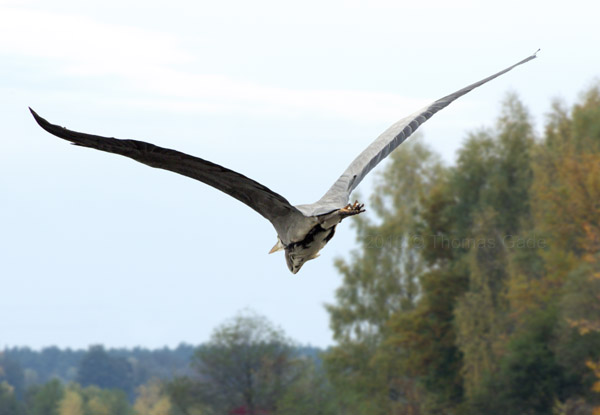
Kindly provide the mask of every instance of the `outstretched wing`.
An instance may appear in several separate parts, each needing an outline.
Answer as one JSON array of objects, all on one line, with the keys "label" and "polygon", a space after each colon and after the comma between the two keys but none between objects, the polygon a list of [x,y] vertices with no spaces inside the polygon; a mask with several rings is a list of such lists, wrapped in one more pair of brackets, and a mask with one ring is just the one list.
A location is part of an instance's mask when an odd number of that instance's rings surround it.
[{"label": "outstretched wing", "polygon": [[351,193],[371,170],[409,137],[416,129],[430,118],[437,112],[444,108],[461,96],[520,65],[529,61],[536,57],[537,52],[525,59],[495,74],[440,99],[420,110],[398,121],[390,127],[356,158],[327,192],[320,200],[313,204],[297,206],[305,215],[318,215],[327,213],[345,206],[348,202]]},{"label": "outstretched wing", "polygon": [[280,235],[285,235],[290,222],[299,218],[303,215],[283,197],[257,182],[245,176],[209,161],[173,150],[159,147],[142,141],[116,139],[77,132],[49,123],[30,108],[30,110],[38,124],[49,133],[78,145],[125,156],[150,166],[172,171],[203,182],[224,192],[249,206],[271,222]]}]

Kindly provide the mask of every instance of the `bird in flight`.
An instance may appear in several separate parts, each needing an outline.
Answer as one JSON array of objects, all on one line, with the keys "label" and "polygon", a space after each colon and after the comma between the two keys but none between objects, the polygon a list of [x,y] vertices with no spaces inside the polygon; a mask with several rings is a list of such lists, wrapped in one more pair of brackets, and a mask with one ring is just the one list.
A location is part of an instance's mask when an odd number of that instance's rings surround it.
[{"label": "bird in flight", "polygon": [[153,167],[172,171],[200,181],[226,193],[249,206],[271,222],[277,233],[277,242],[269,253],[284,250],[288,269],[295,275],[306,262],[319,256],[319,252],[333,237],[337,225],[345,218],[365,212],[364,205],[357,202],[349,203],[351,193],[371,170],[401,144],[421,125],[437,112],[461,96],[522,64],[536,58],[536,53],[497,73],[442,98],[398,121],[385,131],[361,153],[354,160],[324,195],[316,203],[293,206],[282,196],[263,185],[241,174],[209,161],[170,149],[162,148],[146,142],[104,137],[74,131],[49,123],[30,108],[32,114],[37,122],[44,130],[73,144],[122,155]]}]

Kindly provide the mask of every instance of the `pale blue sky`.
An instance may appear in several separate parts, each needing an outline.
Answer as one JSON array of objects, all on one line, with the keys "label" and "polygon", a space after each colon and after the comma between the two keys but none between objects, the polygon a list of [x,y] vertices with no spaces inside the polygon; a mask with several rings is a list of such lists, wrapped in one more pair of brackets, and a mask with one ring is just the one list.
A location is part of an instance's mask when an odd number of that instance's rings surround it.
[{"label": "pale blue sky", "polygon": [[[258,180],[296,204],[313,202],[322,195],[356,155],[393,122],[433,100],[506,67],[542,48],[539,58],[478,89],[435,116],[422,129],[426,141],[450,161],[468,131],[493,124],[506,91],[516,91],[530,109],[540,130],[551,99],[558,96],[570,103],[600,74],[598,7],[589,1],[505,1],[492,3],[466,0],[415,2],[391,1],[252,1],[136,1],[0,0],[0,216],[3,222],[0,237],[0,345],[87,347],[91,344],[155,347],[206,341],[214,327],[246,306],[264,314],[297,341],[324,347],[332,343],[324,302],[332,302],[341,279],[333,266],[334,257],[347,257],[355,241],[347,219],[318,259],[310,262],[295,276],[288,271],[282,254],[266,255],[276,240],[272,225],[246,206],[199,182],[110,154],[74,147],[40,130],[26,109],[29,105],[50,121],[84,132],[143,140],[182,151],[219,163]],[[368,180],[359,189],[365,199],[371,193]]]}]

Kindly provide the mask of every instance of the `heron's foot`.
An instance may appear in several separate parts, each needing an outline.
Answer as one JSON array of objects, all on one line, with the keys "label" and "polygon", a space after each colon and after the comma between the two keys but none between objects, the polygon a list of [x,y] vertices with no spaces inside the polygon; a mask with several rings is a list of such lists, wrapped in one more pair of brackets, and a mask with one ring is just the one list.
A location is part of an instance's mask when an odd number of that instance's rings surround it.
[{"label": "heron's foot", "polygon": [[365,204],[361,204],[357,202],[359,201],[355,201],[354,204],[349,204],[343,208],[342,207],[339,211],[343,218],[344,217],[351,216],[359,214],[366,211],[363,209],[364,205]]}]

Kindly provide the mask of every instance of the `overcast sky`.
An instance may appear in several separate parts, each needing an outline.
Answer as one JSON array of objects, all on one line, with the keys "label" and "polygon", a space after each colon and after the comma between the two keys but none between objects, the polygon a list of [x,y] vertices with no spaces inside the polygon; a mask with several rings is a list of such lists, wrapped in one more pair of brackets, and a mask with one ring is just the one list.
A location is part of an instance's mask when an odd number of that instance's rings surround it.
[{"label": "overcast sky", "polygon": [[[350,219],[344,222],[319,259],[307,263],[297,275],[289,273],[282,253],[266,255],[276,241],[276,233],[266,220],[238,201],[200,182],[148,167],[122,157],[73,146],[40,130],[28,113],[28,105],[50,121],[80,131],[116,137],[140,139],[205,158],[250,176],[297,204],[314,202],[324,193],[355,156],[394,121],[439,98],[521,60],[541,48],[537,59],[466,95],[422,126],[423,139],[451,163],[467,132],[493,124],[507,91],[516,91],[532,113],[540,132],[551,98],[560,97],[570,104],[600,73],[598,6],[592,1],[409,1],[156,1],[0,0],[0,345],[83,347],[90,345],[159,347],[206,341],[214,327],[244,308],[252,308],[282,327],[296,341],[324,347],[333,343],[324,303],[331,303],[342,279],[333,266],[335,257],[348,257],[355,241]],[[371,189],[368,179],[359,188],[364,202]]]}]

